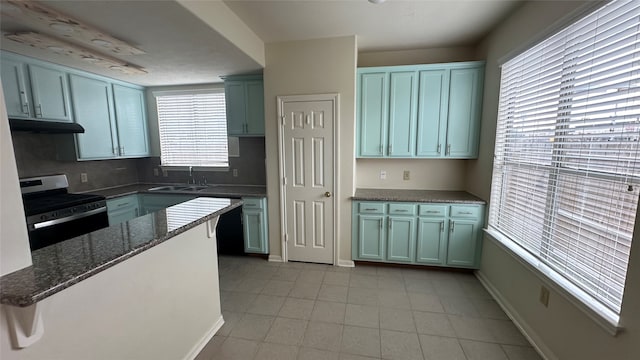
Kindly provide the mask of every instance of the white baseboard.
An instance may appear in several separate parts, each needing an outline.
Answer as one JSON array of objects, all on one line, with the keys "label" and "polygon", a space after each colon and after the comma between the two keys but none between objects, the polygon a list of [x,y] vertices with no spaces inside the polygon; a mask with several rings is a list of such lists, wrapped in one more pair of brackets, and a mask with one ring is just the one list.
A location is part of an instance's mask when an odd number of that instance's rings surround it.
[{"label": "white baseboard", "polygon": [[215,322],[211,328],[205,334],[201,339],[184,358],[184,360],[194,360],[197,356],[213,337],[217,332],[224,324],[224,320],[222,315],[220,315],[219,319]]},{"label": "white baseboard", "polygon": [[355,267],[355,265],[354,261],[350,260],[340,260],[339,258],[337,265],[337,266],[342,267]]},{"label": "white baseboard", "polygon": [[276,255],[270,255],[269,254],[268,261],[273,262],[283,262],[282,256]]},{"label": "white baseboard", "polygon": [[475,274],[479,281],[490,294],[525,337],[532,345],[544,360],[558,360],[557,356],[548,348],[537,334],[502,295],[498,290],[480,270],[476,270]]}]

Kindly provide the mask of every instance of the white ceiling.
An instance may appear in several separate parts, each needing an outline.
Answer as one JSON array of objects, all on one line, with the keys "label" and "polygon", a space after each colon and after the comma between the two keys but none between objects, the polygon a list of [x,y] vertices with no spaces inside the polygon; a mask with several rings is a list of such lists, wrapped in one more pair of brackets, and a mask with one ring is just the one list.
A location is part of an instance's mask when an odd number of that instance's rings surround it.
[{"label": "white ceiling", "polygon": [[[359,51],[399,50],[472,45],[476,43],[498,22],[519,4],[521,0],[488,0],[410,1],[392,0],[376,5],[363,0],[317,0],[261,1],[225,0],[226,4],[265,43],[353,35],[357,35]],[[40,1],[50,7],[75,18],[142,49],[147,54],[118,56],[123,60],[145,68],[149,73],[145,75],[125,75],[43,50],[27,47],[2,38],[0,44],[3,49],[146,86],[208,83],[221,81],[219,76],[260,71],[261,66],[217,32],[173,0],[144,0],[132,1],[86,0],[82,1]],[[0,21],[1,32],[32,31],[47,32],[48,28],[27,28],[19,22],[3,15]]]},{"label": "white ceiling", "polygon": [[366,0],[291,0],[285,1],[259,0],[255,1],[239,0],[225,0],[225,2],[265,43],[318,38],[357,35],[359,52],[417,49],[474,45],[497,23],[523,1],[520,0],[388,0],[379,4],[370,3]]}]

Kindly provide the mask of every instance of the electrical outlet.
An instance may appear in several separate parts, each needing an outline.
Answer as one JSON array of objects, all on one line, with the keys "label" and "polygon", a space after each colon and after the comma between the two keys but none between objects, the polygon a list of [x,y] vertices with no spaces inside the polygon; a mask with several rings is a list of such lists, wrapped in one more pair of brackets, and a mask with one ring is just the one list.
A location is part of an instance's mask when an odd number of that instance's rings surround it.
[{"label": "electrical outlet", "polygon": [[166,169],[162,169],[162,176],[164,177],[168,177],[168,171]]},{"label": "electrical outlet", "polygon": [[408,170],[404,170],[403,175],[403,180],[410,180],[410,171]]},{"label": "electrical outlet", "polygon": [[159,176],[159,170],[158,168],[154,168],[153,171],[154,176],[157,176],[155,177]]},{"label": "electrical outlet", "polygon": [[539,297],[539,301],[546,307],[548,307],[550,294],[549,289],[544,286],[541,286]]},{"label": "electrical outlet", "polygon": [[87,173],[82,173],[80,174],[81,176],[81,182],[84,183],[88,182],[88,177]]},{"label": "electrical outlet", "polygon": [[382,180],[386,180],[387,172],[383,170],[381,170],[380,173],[380,179]]},{"label": "electrical outlet", "polygon": [[233,169],[232,171],[232,175],[233,177],[237,177],[238,175],[238,171],[237,169]]}]

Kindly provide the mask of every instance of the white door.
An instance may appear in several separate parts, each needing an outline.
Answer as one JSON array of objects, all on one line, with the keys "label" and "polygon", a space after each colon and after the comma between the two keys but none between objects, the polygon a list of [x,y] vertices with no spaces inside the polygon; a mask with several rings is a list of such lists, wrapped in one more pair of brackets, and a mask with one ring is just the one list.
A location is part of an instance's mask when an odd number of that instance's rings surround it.
[{"label": "white door", "polygon": [[283,227],[286,231],[285,235],[286,259],[291,260],[333,264],[334,258],[334,125],[337,96],[312,96],[279,97],[279,113],[281,121],[280,141],[282,186]]}]

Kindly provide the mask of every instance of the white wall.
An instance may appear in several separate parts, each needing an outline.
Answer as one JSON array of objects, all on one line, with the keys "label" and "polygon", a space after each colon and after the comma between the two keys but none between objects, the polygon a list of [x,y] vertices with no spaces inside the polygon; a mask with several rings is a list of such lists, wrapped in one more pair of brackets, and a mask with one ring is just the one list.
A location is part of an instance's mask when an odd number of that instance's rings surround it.
[{"label": "white wall", "polygon": [[[485,235],[481,267],[479,273],[485,279],[528,334],[545,353],[548,359],[574,360],[629,359],[640,358],[640,285],[640,245],[637,240],[640,235],[640,215],[637,220],[626,285],[621,317],[625,331],[614,337],[609,334],[552,287],[548,309],[539,303],[538,296],[542,282],[541,278],[506,252],[502,247]],[[499,60],[515,51],[523,49],[547,35],[561,23],[566,23],[582,6],[593,6],[593,2],[565,1],[535,1],[526,3],[509,17],[479,45],[478,56],[487,60],[481,133],[480,154],[478,160],[468,162],[467,171],[466,190],[489,201],[500,79]]]},{"label": "white wall", "polygon": [[423,64],[447,62],[462,61],[468,61],[477,60],[474,47],[451,47],[447,48],[434,48],[392,51],[362,52],[358,54],[358,67],[388,66],[401,65]]},{"label": "white wall", "polygon": [[4,360],[61,360],[90,359],[94,360],[133,359],[176,360],[193,359],[223,323],[221,311],[215,237],[207,238],[207,223],[204,223],[165,242],[41,301],[44,334],[40,340],[25,349],[12,349],[4,304],[0,309],[0,358]]},{"label": "white wall", "polygon": [[22,199],[20,190],[12,140],[8,122],[6,108],[2,88],[0,87],[0,209],[0,276],[4,275],[31,265],[32,263],[27,231],[26,220],[24,216]]},{"label": "white wall", "polygon": [[[356,188],[383,188],[406,189],[443,190],[464,190],[466,181],[465,177],[466,165],[466,160],[419,159],[357,159],[356,164]],[[410,180],[404,180],[403,176],[405,170],[410,170]],[[380,174],[382,170],[386,171],[386,180],[380,179]]]},{"label": "white wall", "polygon": [[282,95],[300,95],[330,93],[340,93],[339,118],[337,124],[340,140],[336,145],[335,150],[339,159],[339,168],[340,174],[336,184],[336,209],[340,221],[337,225],[337,243],[340,260],[351,261],[351,202],[350,198],[353,194],[354,180],[355,78],[357,50],[355,36],[314,40],[271,43],[266,45],[266,66],[264,70],[265,112],[265,134],[267,165],[267,182],[270,256],[281,256],[281,236],[279,203],[280,195],[280,185],[278,167],[278,129],[276,97]]}]

